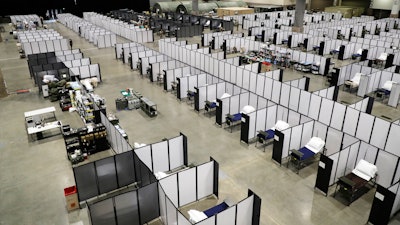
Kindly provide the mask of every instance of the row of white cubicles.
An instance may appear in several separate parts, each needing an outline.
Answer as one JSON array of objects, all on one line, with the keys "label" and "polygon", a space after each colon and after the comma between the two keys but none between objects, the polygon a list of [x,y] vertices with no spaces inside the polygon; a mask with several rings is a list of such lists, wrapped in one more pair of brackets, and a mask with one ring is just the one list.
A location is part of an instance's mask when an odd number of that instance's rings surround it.
[{"label": "row of white cubicles", "polygon": [[[280,28],[286,29],[283,27],[293,24],[295,11],[293,10],[286,10],[284,11],[280,11],[257,13],[240,15],[224,16],[223,19],[226,20],[230,20],[232,19],[238,21],[239,24],[242,25],[242,28],[247,29],[252,26],[254,21],[259,22],[257,26],[261,26],[262,22],[264,27],[275,28],[275,25],[285,25]],[[304,22],[307,23],[304,27],[306,27],[306,30],[311,29],[315,29],[320,27],[324,27],[332,21],[339,21],[343,18],[341,13],[336,13],[318,12],[320,13],[304,14]]]},{"label": "row of white cubicles", "polygon": [[361,62],[359,63],[351,64],[344,66],[340,68],[335,68],[334,76],[338,76],[337,85],[343,85],[343,88],[347,88],[356,90],[356,95],[362,97],[369,95],[375,97],[377,93],[383,95],[378,97],[388,100],[387,104],[392,107],[397,108],[399,101],[399,96],[400,92],[399,87],[400,77],[399,70],[399,66],[392,66],[382,70],[373,68],[368,65],[368,62]]},{"label": "row of white cubicles", "polygon": [[[59,69],[68,68],[69,77],[74,77],[80,79],[95,77],[101,82],[101,76],[99,64],[91,64],[90,59],[84,57],[80,49],[71,49],[68,38],[66,39],[53,30],[33,30],[31,31],[18,32],[18,39],[27,41],[22,42],[21,45],[28,60],[28,64],[31,75],[35,77],[35,83],[39,86],[39,90],[41,90],[41,80],[37,80],[38,73],[45,74],[59,75]],[[37,41],[37,37],[51,36],[52,34],[59,39]]]},{"label": "row of white cubicles", "polygon": [[74,15],[67,13],[62,14],[58,14],[58,21],[67,27],[73,30],[77,33],[79,33],[79,35],[95,45],[99,48],[113,47],[116,43],[116,35],[113,33],[103,28],[93,24],[92,23]]},{"label": "row of white cubicles", "polygon": [[[353,18],[349,20],[332,22],[337,24],[332,24],[332,27],[321,28],[315,30],[311,30],[304,34],[300,34],[289,31],[284,31],[280,29],[270,29],[256,25],[249,28],[250,32],[249,34],[255,36],[259,35],[262,42],[270,41],[271,43],[279,45],[285,43],[290,48],[302,47],[303,50],[308,51],[314,50],[320,55],[336,54],[342,60],[354,57],[361,57],[364,53],[363,60],[367,59],[372,60],[377,59],[383,53],[394,53],[400,44],[397,38],[397,30],[393,30],[399,22],[397,19],[389,18],[378,20],[374,20],[370,17],[362,17],[360,18]],[[365,34],[365,30],[372,34],[381,27],[384,27],[387,32],[378,32],[385,38],[380,38],[380,36],[371,34]],[[342,39],[338,39],[338,33],[344,36]]]},{"label": "row of white cubicles", "polygon": [[89,21],[98,26],[102,27],[107,30],[108,30],[117,35],[125,38],[134,42],[140,43],[144,43],[153,42],[154,40],[153,30],[135,25],[134,24],[130,24],[121,20],[109,17],[98,13],[92,12],[85,12],[83,15],[84,19]]},{"label": "row of white cubicles", "polygon": [[[380,172],[376,182],[380,187],[378,196],[389,196],[384,200],[380,197],[373,201],[391,204],[389,211],[380,215],[389,218],[400,209],[399,180],[400,174],[396,163],[399,159],[400,153],[396,147],[399,143],[398,138],[400,127],[396,122],[392,123],[371,115],[373,99],[366,97],[361,101],[351,105],[346,105],[336,102],[339,87],[335,86],[312,93],[305,90],[307,81],[302,79],[288,83],[284,83],[272,78],[276,72],[272,71],[267,75],[249,72],[249,79],[244,79],[245,73],[234,78],[234,71],[241,71],[233,64],[227,66],[226,62],[217,65],[217,68],[224,68],[224,71],[231,71],[230,76],[213,69],[201,67],[201,59],[199,63],[192,64],[195,68],[208,73],[230,84],[220,85],[222,89],[219,94],[203,95],[201,99],[212,101],[217,98],[217,110],[223,111],[222,115],[240,112],[246,105],[252,105],[256,110],[243,116],[241,122],[241,140],[246,141],[254,140],[258,131],[270,129],[279,119],[290,123],[290,128],[283,130],[280,137],[274,141],[274,151],[273,156],[277,162],[281,162],[288,157],[291,149],[298,149],[306,144],[311,137],[319,137],[325,141],[327,150],[323,158],[331,167],[320,165],[322,171],[316,182],[316,186],[327,193],[329,187],[336,183],[337,179],[346,174],[362,159],[366,160],[376,165]],[[364,80],[359,94],[367,94],[384,83],[388,80],[397,80],[396,66],[383,71],[379,71],[373,68],[356,64],[352,64],[340,69],[340,83],[347,79],[348,74],[362,72],[368,74],[368,82]],[[189,58],[180,57],[180,51],[186,51],[185,46],[175,45],[173,41],[166,39],[159,42],[161,52],[188,64]],[[239,94],[241,88],[249,92],[218,100],[223,92],[229,90],[229,86]],[[395,89],[396,96],[394,101],[397,106],[399,95]],[[209,83],[204,89],[198,87],[196,91],[207,90]],[[196,58],[197,51],[190,50],[192,55]],[[378,206],[374,203],[372,210],[376,210]],[[376,220],[372,216],[370,220]],[[325,181],[320,177],[325,177]]]},{"label": "row of white cubicles", "polygon": [[[72,168],[74,175],[78,193],[78,198],[81,203],[86,203],[90,220],[92,225],[105,224],[144,224],[157,219],[161,220],[164,224],[179,224],[183,225],[198,224],[206,225],[211,224],[259,224],[260,216],[261,199],[249,189],[247,198],[238,200],[231,196],[219,196],[219,164],[210,157],[210,161],[194,166],[188,167],[187,137],[182,133],[177,136],[137,148],[133,148],[108,119],[105,114],[101,112],[101,122],[107,129],[109,143],[116,154],[112,156]],[[193,203],[204,200],[212,196],[217,197],[217,204],[210,205],[206,210],[202,211],[187,206]],[[112,193],[116,190],[125,190],[116,195]]]},{"label": "row of white cubicles", "polygon": [[18,25],[18,23],[27,22],[35,22],[40,26],[42,26],[42,21],[41,21],[39,16],[35,14],[28,14],[26,15],[11,15],[10,18],[12,24],[14,25]]},{"label": "row of white cubicles", "polygon": [[69,40],[61,36],[57,31],[53,30],[32,30],[30,31],[21,31],[17,32],[17,37],[20,45],[26,56],[32,54],[44,53],[49,52],[57,51],[70,50]]},{"label": "row of white cubicles", "polygon": [[[384,163],[388,161],[397,161],[400,156],[400,152],[394,148],[399,143],[395,137],[400,131],[400,126],[371,115],[373,99],[368,97],[351,105],[345,105],[336,101],[338,90],[337,86],[324,89],[311,93],[305,90],[308,82],[305,78],[288,82],[280,82],[281,71],[272,71],[259,75],[256,64],[243,67],[236,65],[235,58],[227,60],[214,58],[206,54],[199,58],[203,53],[197,48],[188,47],[181,42],[173,39],[163,39],[159,41],[160,53],[166,55],[163,61],[150,63],[152,66],[169,60],[166,56],[186,64],[186,66],[166,69],[164,74],[177,74],[180,88],[188,90],[192,87],[197,93],[199,111],[203,105],[201,101],[210,101],[217,100],[216,108],[221,111],[222,118],[225,114],[240,113],[248,105],[253,106],[254,110],[247,113],[242,113],[241,123],[241,140],[250,143],[255,139],[258,131],[270,129],[279,119],[288,122],[290,127],[284,130],[276,132],[279,136],[274,142],[273,159],[280,163],[287,159],[292,149],[298,149],[309,141],[311,137],[320,137],[326,144],[326,151],[321,159],[321,172],[318,172],[316,187],[327,193],[329,187],[336,183],[339,177],[344,175],[362,159],[366,160],[376,165],[380,172],[377,181],[380,196],[388,196],[383,203],[391,204],[389,212],[378,215],[379,219],[391,217],[400,208],[397,179],[400,175],[397,168],[396,163],[390,164]],[[228,92],[230,96],[219,100],[219,97]],[[191,75],[179,77],[181,73]],[[370,220],[376,219],[376,213]],[[376,203],[371,210],[376,210]],[[374,203],[381,200],[375,198]],[[375,69],[369,67],[370,72]],[[193,57],[196,62],[192,64]],[[359,67],[359,72],[364,68]],[[356,71],[356,65],[352,65]],[[348,79],[344,77],[340,80]]]}]

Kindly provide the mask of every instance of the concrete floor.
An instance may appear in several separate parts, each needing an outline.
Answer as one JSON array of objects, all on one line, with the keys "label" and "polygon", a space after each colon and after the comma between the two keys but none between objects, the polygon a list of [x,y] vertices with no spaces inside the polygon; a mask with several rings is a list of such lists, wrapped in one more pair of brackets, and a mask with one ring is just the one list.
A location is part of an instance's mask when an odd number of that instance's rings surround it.
[{"label": "concrete floor", "polygon": [[[317,167],[316,163],[303,169],[298,175],[290,169],[276,164],[271,159],[272,145],[267,146],[265,153],[254,144],[246,145],[241,143],[239,129],[235,129],[232,133],[215,125],[215,118],[194,111],[192,106],[178,100],[170,93],[164,92],[161,87],[145,79],[115,58],[114,48],[99,49],[59,23],[48,24],[65,37],[73,40],[73,48],[80,48],[85,57],[89,57],[92,63],[100,63],[102,81],[94,92],[106,99],[107,112],[115,114],[128,135],[130,143],[153,143],[165,138],[175,137],[181,132],[188,137],[189,163],[200,164],[212,157],[220,164],[220,199],[229,198],[240,202],[246,195],[249,188],[262,198],[261,215],[261,225],[281,225],[294,224],[301,225],[322,224],[326,225],[347,224],[365,224],[368,218],[374,193],[373,189],[347,207],[332,196],[335,186],[330,187],[328,197],[314,189]],[[75,184],[71,164],[68,160],[63,139],[59,136],[33,142],[28,142],[23,116],[23,112],[55,105],[57,110],[56,115],[58,119],[74,128],[82,127],[84,125],[76,112],[62,112],[57,102],[51,102],[38,94],[38,90],[29,74],[26,59],[20,59],[15,42],[8,33],[1,33],[3,40],[9,40],[0,43],[0,66],[10,96],[0,99],[0,225],[69,225],[80,221],[85,225],[90,225],[86,208],[67,213],[63,189]],[[120,89],[133,88],[157,104],[159,115],[150,119],[142,110],[124,111],[116,111],[115,99],[120,97]],[[373,115],[387,115],[394,120],[400,118],[400,111],[376,102]],[[306,74],[311,78],[311,90],[318,90],[325,86],[325,77]],[[340,91],[340,100],[352,103],[360,99],[354,95]],[[305,75],[288,69],[284,72],[284,79],[290,80]],[[111,155],[113,151],[105,151],[90,156],[90,161]],[[29,89],[30,93],[18,94],[14,92],[21,89]],[[150,47],[157,47],[157,42],[146,45]],[[118,43],[127,42],[121,38],[117,38]],[[400,224],[396,218],[390,224]],[[192,43],[201,39],[191,39]]]}]

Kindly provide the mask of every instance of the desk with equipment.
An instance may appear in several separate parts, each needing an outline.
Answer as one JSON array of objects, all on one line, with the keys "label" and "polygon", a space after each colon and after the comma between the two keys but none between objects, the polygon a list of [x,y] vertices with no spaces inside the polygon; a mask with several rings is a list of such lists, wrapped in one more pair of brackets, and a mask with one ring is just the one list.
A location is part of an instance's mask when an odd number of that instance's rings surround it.
[{"label": "desk with equipment", "polygon": [[42,139],[46,137],[49,137],[56,134],[52,131],[56,130],[58,135],[60,133],[61,121],[56,120],[55,111],[55,107],[47,107],[49,108],[44,108],[36,110],[30,111],[24,113],[25,118],[25,122],[28,136],[31,141]]}]

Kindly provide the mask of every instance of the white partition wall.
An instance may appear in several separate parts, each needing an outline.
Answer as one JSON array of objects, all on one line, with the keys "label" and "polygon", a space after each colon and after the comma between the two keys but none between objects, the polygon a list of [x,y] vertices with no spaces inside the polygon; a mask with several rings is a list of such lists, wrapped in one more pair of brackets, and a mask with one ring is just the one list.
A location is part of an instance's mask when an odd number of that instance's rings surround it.
[{"label": "white partition wall", "polygon": [[150,170],[154,173],[163,172],[167,172],[186,165],[187,163],[187,150],[184,143],[187,137],[182,134],[181,135],[167,140],[142,147],[138,148],[134,150],[137,155]]}]

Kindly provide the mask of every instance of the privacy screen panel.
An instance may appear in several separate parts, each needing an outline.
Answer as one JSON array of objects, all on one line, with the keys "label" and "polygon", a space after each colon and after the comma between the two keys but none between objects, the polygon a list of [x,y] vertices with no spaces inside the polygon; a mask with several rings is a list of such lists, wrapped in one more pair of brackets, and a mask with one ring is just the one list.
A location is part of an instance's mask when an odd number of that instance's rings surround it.
[{"label": "privacy screen panel", "polygon": [[181,225],[191,225],[191,224],[182,213],[178,211],[178,224]]},{"label": "privacy screen panel", "polygon": [[172,202],[172,201],[169,200],[169,198],[166,198],[167,215],[167,224],[177,224],[177,210]]},{"label": "privacy screen panel", "polygon": [[234,206],[229,208],[217,214],[217,224],[220,225],[230,225],[235,224],[236,209],[236,205]]},{"label": "privacy screen panel", "polygon": [[197,185],[198,183],[197,192],[197,199],[200,199],[210,195],[213,194],[213,190],[214,170],[214,164],[213,162],[209,162],[204,164],[197,167]]},{"label": "privacy screen panel", "polygon": [[183,136],[181,136],[168,140],[170,156],[169,154],[170,160],[170,169],[172,170],[183,165],[184,165],[184,157],[183,140]]},{"label": "privacy screen panel", "polygon": [[167,220],[166,196],[164,190],[162,188],[160,183],[158,183],[159,204],[160,208],[160,217],[163,223],[163,224],[167,224],[166,220]]},{"label": "privacy screen panel", "polygon": [[199,223],[196,224],[200,225],[214,225],[216,224],[215,221],[216,216],[215,215],[213,216],[208,218],[199,222]]},{"label": "privacy screen panel", "polygon": [[394,175],[395,170],[398,159],[398,157],[384,151],[379,151],[378,156],[376,161],[376,165],[378,170],[379,180],[379,184],[387,188],[392,184],[392,179]]},{"label": "privacy screen panel", "polygon": [[334,101],[333,101],[323,98],[321,104],[321,109],[322,109],[319,115],[319,121],[329,126],[331,120],[333,105],[334,105]]},{"label": "privacy screen panel", "polygon": [[311,93],[310,93],[306,91],[301,91],[300,94],[299,112],[300,113],[304,115],[308,115],[310,102],[311,100]]},{"label": "privacy screen panel", "polygon": [[109,199],[104,200],[88,206],[90,214],[92,225],[112,225],[116,224],[114,210],[113,202],[113,198],[109,198]]},{"label": "privacy screen panel", "polygon": [[152,151],[153,167],[153,171],[154,173],[162,171],[162,172],[167,171],[169,171],[169,160],[168,147],[168,143],[167,141],[163,141],[163,142],[152,144]]},{"label": "privacy screen panel", "polygon": [[342,105],[344,104],[337,103],[335,102],[332,114],[334,115],[331,119],[331,127],[332,127],[338,130],[341,130],[343,126],[343,123],[346,110],[346,106]]},{"label": "privacy screen panel", "polygon": [[343,133],[335,129],[329,127],[328,130],[328,132],[326,140],[326,148],[327,150],[326,155],[332,155],[335,153],[339,152],[341,149],[341,145],[343,137]]},{"label": "privacy screen panel", "polygon": [[400,157],[400,147],[399,149],[400,143],[400,139],[399,135],[400,131],[400,126],[393,124],[392,123],[390,130],[389,136],[388,136],[385,150],[395,155]]},{"label": "privacy screen panel", "polygon": [[137,197],[137,192],[136,191],[133,191],[119,195],[114,198],[115,204],[116,214],[118,225],[140,225],[139,216],[139,211]]},{"label": "privacy screen panel", "polygon": [[319,115],[320,111],[320,107],[322,98],[316,95],[311,95],[311,98],[309,112],[308,116],[313,119],[318,120]]},{"label": "privacy screen panel", "polygon": [[366,113],[360,113],[359,121],[357,130],[356,135],[357,138],[366,142],[369,142],[374,122],[375,117]]},{"label": "privacy screen panel", "polygon": [[102,194],[118,188],[118,185],[115,166],[114,157],[109,157],[96,161],[95,163],[98,180],[98,183],[100,194]]},{"label": "privacy screen panel", "polygon": [[136,180],[134,162],[133,155],[133,151],[129,151],[124,153],[115,155],[116,171],[117,171],[118,183],[120,187],[128,185],[134,183]]},{"label": "privacy screen panel", "polygon": [[157,182],[153,183],[139,189],[138,190],[140,212],[140,216],[141,222],[143,224],[148,222],[160,216],[159,212],[159,208]]},{"label": "privacy screen panel", "polygon": [[97,181],[95,168],[94,163],[89,163],[87,164],[73,168],[76,184],[78,191],[78,193],[79,201],[83,201],[96,196],[99,194],[97,185]]},{"label": "privacy screen panel", "polygon": [[253,210],[253,208],[254,196],[251,196],[242,201],[237,204],[236,220],[236,224],[252,224]]},{"label": "privacy screen panel", "polygon": [[179,206],[182,206],[187,204],[191,202],[195,202],[197,197],[196,192],[196,168],[192,168],[178,173],[178,179],[179,199]]},{"label": "privacy screen panel", "polygon": [[135,149],[134,151],[141,161],[152,171],[152,163],[151,150],[151,146],[149,145],[142,147],[138,149]]},{"label": "privacy screen panel", "polygon": [[348,134],[355,136],[355,134],[357,127],[357,123],[359,116],[360,112],[358,110],[347,107],[347,108],[344,125],[343,127],[343,131]]}]

